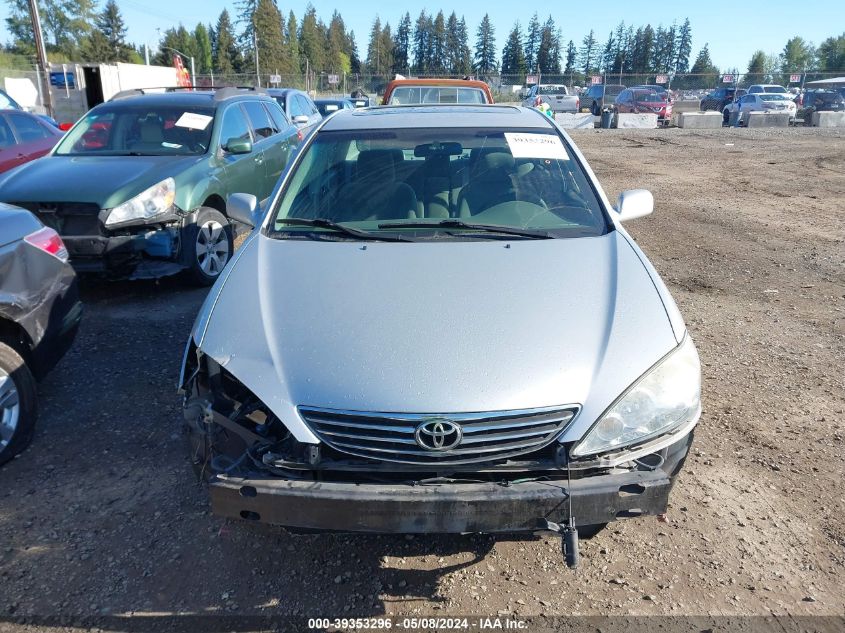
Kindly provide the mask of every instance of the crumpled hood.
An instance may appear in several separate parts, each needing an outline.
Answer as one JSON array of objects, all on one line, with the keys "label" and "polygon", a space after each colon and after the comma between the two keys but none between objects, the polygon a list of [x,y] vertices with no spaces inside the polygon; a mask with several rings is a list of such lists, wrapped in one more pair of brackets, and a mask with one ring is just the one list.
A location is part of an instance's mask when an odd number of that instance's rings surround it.
[{"label": "crumpled hood", "polygon": [[600,237],[578,239],[404,243],[326,242],[270,239],[260,235],[247,242],[218,296],[213,292],[200,315],[195,336],[203,352],[217,360],[268,405],[301,441],[316,441],[295,412],[296,405],[383,412],[442,413],[490,411],[579,404],[584,408],[563,439],[577,439],[621,392],[677,344],[667,312],[644,265],[618,230]]},{"label": "crumpled hood", "polygon": [[0,181],[0,200],[7,202],[80,202],[93,203],[104,209],[111,208],[126,201],[162,180],[179,173],[205,156],[60,156],[52,155],[29,163],[8,173]]}]

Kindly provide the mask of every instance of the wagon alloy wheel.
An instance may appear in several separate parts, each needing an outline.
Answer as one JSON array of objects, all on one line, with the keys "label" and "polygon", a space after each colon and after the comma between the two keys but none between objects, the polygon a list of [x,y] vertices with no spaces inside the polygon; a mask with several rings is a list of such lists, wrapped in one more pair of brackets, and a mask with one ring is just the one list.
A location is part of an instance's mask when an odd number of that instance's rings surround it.
[{"label": "wagon alloy wheel", "polygon": [[20,416],[20,400],[17,388],[12,378],[0,367],[0,450],[5,449],[9,444],[14,434],[18,427],[18,423]]},{"label": "wagon alloy wheel", "polygon": [[33,436],[37,415],[37,400],[35,379],[20,354],[15,348],[0,339],[0,465],[8,461],[27,447]]},{"label": "wagon alloy wheel", "polygon": [[202,206],[197,212],[195,222],[185,227],[184,240],[190,271],[195,281],[201,285],[212,285],[220,275],[234,251],[232,228],[226,217],[218,210]]},{"label": "wagon alloy wheel", "polygon": [[228,239],[223,226],[214,220],[210,220],[200,226],[197,233],[196,246],[197,261],[201,269],[210,276],[217,276],[222,270],[229,258],[229,248]]}]

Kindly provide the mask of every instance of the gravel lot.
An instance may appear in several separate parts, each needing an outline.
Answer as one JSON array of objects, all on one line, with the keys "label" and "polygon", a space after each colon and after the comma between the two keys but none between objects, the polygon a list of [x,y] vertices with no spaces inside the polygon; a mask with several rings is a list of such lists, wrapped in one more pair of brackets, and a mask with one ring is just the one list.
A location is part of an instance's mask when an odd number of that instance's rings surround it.
[{"label": "gravel lot", "polygon": [[0,630],[15,628],[21,616],[36,616],[25,629],[52,629],[39,617],[203,613],[335,616],[394,614],[548,614],[845,615],[842,574],[845,567],[845,450],[845,229],[845,141],[842,130],[692,130],[582,131],[573,135],[613,200],[623,188],[645,187],[656,195],[655,215],[632,223],[630,229],[674,293],[699,349],[704,371],[704,412],[691,455],[675,489],[666,522],[651,517],[618,523],[582,546],[582,566],[574,573],[563,566],[557,537],[511,540],[483,536],[449,537],[300,536],[224,521],[209,514],[206,492],[194,479],[180,432],[181,414],[174,391],[183,346],[204,293],[171,279],[157,283],[85,283],[85,320],[74,348],[41,387],[41,421],[32,448],[0,471]]}]

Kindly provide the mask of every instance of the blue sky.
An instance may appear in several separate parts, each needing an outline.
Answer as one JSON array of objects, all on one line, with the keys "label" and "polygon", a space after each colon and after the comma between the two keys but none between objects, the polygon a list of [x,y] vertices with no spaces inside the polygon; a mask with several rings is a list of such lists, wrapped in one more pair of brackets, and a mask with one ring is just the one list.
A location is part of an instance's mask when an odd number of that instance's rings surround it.
[{"label": "blue sky", "polygon": [[[489,13],[496,28],[497,48],[500,52],[507,34],[517,18],[525,26],[535,10],[543,21],[550,13],[563,31],[564,43],[572,38],[578,46],[585,34],[594,29],[598,40],[603,43],[609,32],[621,20],[633,25],[682,23],[689,16],[693,31],[693,59],[704,44],[708,42],[714,63],[722,69],[735,66],[744,71],[753,52],[759,48],[768,53],[780,53],[788,37],[799,35],[816,44],[827,37],[840,34],[845,28],[845,3],[841,0],[813,0],[806,2],[775,0],[760,2],[745,0],[709,0],[695,3],[637,2],[614,0],[596,3],[573,4],[502,2],[464,0],[459,4],[436,4],[407,0],[401,3],[382,3],[365,0],[346,1],[311,0],[320,15],[327,23],[335,9],[340,12],[349,28],[354,29],[361,54],[365,55],[369,30],[376,14],[395,27],[404,12],[409,10],[413,20],[423,8],[434,14],[441,8],[447,16],[453,10],[465,16],[472,36],[485,12]],[[130,41],[141,43],[147,40],[153,47],[158,39],[156,28],[164,30],[181,22],[192,28],[197,22],[214,22],[224,6],[234,13],[234,0],[117,0],[128,25]],[[308,1],[287,2],[276,0],[285,15],[292,9],[300,20]],[[5,17],[7,4],[4,0],[0,6],[0,17]],[[4,29],[1,36],[4,41],[8,36]]]}]

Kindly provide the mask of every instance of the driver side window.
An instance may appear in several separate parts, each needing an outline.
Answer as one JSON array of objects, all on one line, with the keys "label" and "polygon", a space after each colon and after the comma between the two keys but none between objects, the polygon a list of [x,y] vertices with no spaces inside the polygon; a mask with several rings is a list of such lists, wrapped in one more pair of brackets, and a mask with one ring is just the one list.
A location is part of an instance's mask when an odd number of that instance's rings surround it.
[{"label": "driver side window", "polygon": [[232,140],[240,140],[251,141],[250,130],[246,118],[240,105],[236,104],[228,108],[224,114],[221,127],[220,140],[220,146],[225,149],[228,142]]}]

